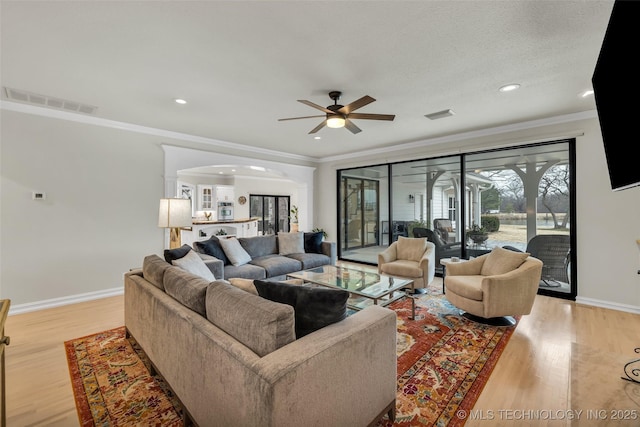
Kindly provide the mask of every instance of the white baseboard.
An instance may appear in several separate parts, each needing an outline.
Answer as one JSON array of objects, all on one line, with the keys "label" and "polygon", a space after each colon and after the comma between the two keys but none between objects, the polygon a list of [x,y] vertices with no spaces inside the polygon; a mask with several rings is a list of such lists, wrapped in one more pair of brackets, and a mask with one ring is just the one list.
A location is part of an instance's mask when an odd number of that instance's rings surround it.
[{"label": "white baseboard", "polygon": [[608,301],[601,300],[590,298],[580,297],[576,297],[576,303],[581,304],[616,310],[633,313],[636,314],[640,314],[640,307],[625,304],[615,303]]},{"label": "white baseboard", "polygon": [[11,306],[8,315],[13,315],[31,312],[51,308],[87,301],[114,296],[121,295],[124,293],[124,287],[120,287],[109,289],[73,295],[64,297],[56,298]]}]

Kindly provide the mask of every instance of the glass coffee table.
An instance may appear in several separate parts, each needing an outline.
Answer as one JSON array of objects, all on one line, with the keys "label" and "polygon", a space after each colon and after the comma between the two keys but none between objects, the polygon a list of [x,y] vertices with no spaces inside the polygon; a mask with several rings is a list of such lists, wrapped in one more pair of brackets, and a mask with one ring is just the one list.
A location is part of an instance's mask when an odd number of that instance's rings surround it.
[{"label": "glass coffee table", "polygon": [[371,304],[385,306],[407,295],[402,289],[410,288],[412,292],[414,288],[413,280],[396,277],[378,273],[376,269],[364,267],[341,267],[329,265],[288,274],[287,277],[304,280],[304,282],[327,287],[346,290],[351,293],[348,303],[350,309],[360,310]]}]

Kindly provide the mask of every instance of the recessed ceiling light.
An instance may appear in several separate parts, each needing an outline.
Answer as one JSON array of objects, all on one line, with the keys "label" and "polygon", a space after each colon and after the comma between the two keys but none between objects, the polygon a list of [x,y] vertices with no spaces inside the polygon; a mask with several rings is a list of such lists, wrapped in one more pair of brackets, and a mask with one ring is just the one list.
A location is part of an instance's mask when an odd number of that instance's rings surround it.
[{"label": "recessed ceiling light", "polygon": [[581,97],[585,98],[586,97],[594,94],[594,91],[592,90],[588,90],[584,91],[581,95]]},{"label": "recessed ceiling light", "polygon": [[319,136],[315,136],[314,138],[315,140],[319,140],[322,138]]},{"label": "recessed ceiling light", "polygon": [[500,91],[502,92],[506,92],[515,90],[519,88],[520,86],[520,84],[508,84],[499,88]]},{"label": "recessed ceiling light", "polygon": [[236,169],[232,169],[232,172],[236,172]]},{"label": "recessed ceiling light", "polygon": [[224,172],[220,171],[219,174],[224,174]]},{"label": "recessed ceiling light", "polygon": [[177,103],[183,105],[187,103],[187,101],[183,99],[178,98],[174,100]]}]

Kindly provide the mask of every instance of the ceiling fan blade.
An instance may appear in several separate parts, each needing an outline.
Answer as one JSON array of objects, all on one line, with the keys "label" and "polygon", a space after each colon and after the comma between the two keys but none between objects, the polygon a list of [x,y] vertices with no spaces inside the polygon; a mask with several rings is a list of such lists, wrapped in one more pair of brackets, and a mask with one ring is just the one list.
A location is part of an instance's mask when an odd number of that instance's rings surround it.
[{"label": "ceiling fan blade", "polygon": [[393,121],[396,115],[379,114],[357,113],[352,113],[348,115],[350,119],[361,119],[378,120],[382,120]]},{"label": "ceiling fan blade", "polygon": [[354,111],[375,101],[375,99],[367,95],[366,95],[361,98],[349,104],[342,107],[337,111],[343,114],[349,114]]},{"label": "ceiling fan blade", "polygon": [[352,122],[348,119],[346,119],[345,122],[345,127],[354,134],[361,132],[361,129],[359,128]]},{"label": "ceiling fan blade", "polygon": [[323,128],[326,124],[326,120],[324,120],[317,126],[308,133],[311,134],[312,134],[317,132]]},{"label": "ceiling fan blade", "polygon": [[298,100],[298,102],[300,102],[306,105],[310,106],[326,113],[329,113],[334,114],[334,112],[326,108],[307,100]]},{"label": "ceiling fan blade", "polygon": [[308,116],[300,117],[286,118],[278,119],[278,121],[282,121],[293,120],[302,119],[313,118],[326,117],[326,115],[317,115],[313,116]]}]

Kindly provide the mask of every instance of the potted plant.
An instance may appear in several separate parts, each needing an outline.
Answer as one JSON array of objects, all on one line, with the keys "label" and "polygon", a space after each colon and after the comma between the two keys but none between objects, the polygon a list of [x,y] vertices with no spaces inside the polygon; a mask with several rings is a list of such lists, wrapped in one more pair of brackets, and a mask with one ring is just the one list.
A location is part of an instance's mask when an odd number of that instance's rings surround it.
[{"label": "potted plant", "polygon": [[488,238],[488,233],[485,228],[474,223],[471,228],[467,230],[466,235],[469,238],[476,244],[481,244],[485,242]]},{"label": "potted plant", "polygon": [[327,238],[327,234],[325,230],[321,228],[317,228],[317,227],[313,229],[312,228],[312,232],[321,232],[323,236],[323,239],[325,239]]},{"label": "potted plant", "polygon": [[291,232],[297,232],[298,230],[298,208],[296,205],[292,205],[292,207],[290,211],[291,215],[290,217],[291,223]]}]

